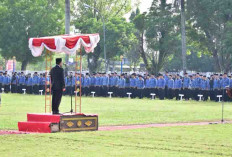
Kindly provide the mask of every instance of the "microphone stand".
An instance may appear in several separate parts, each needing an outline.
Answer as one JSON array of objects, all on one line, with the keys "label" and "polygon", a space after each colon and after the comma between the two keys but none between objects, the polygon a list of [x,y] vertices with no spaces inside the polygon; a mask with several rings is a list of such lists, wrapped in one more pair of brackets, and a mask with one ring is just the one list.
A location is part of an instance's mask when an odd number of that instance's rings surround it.
[{"label": "microphone stand", "polygon": [[73,90],[72,85],[73,79],[72,81],[73,76],[71,74],[71,88],[70,92],[71,98],[71,111],[70,109],[71,115],[73,113],[73,109],[72,100],[72,94]]}]

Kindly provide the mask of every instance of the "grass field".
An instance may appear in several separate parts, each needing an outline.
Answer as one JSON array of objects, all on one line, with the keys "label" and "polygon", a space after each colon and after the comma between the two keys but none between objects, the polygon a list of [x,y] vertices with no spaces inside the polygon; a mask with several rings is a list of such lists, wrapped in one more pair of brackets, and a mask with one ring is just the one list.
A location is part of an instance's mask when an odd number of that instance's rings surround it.
[{"label": "grass field", "polygon": [[[83,113],[95,113],[99,115],[99,122],[100,126],[107,125],[115,125],[138,124],[156,123],[177,122],[209,121],[220,120],[221,116],[221,103],[211,102],[182,101],[171,100],[165,100],[165,101],[145,99],[142,100],[138,99],[131,99],[123,98],[125,99],[115,98],[110,99],[108,98],[85,98],[84,96],[83,101],[82,109]],[[0,107],[0,129],[17,129],[17,121],[26,121],[26,113],[44,113],[44,96],[34,96],[26,95],[10,94],[6,94],[2,96],[2,107]],[[60,108],[61,112],[65,112],[70,111],[70,97],[63,97]],[[225,119],[232,119],[232,105],[229,103],[225,103]]]},{"label": "grass field", "polygon": [[[200,156],[204,157],[211,156],[232,156],[232,138],[231,134],[232,128],[232,124],[220,124],[216,125],[196,126],[186,126],[139,129],[129,130],[107,131],[67,133],[43,134],[15,135],[6,135],[0,136],[0,157],[39,157],[43,156],[48,157],[71,157],[88,156],[93,157],[130,156],[144,156],[148,157],[161,156],[191,157]],[[83,98],[83,113],[98,113],[100,126],[107,125],[145,124],[150,123],[179,122],[208,121],[220,120],[221,116],[221,103],[209,102],[181,101],[174,101],[164,100],[166,101],[144,99],[142,100],[137,99],[99,98]],[[0,108],[0,129],[17,129],[17,122],[26,120],[26,113],[44,113],[44,96],[35,96],[12,94],[4,94],[2,97],[2,105]],[[70,97],[63,97],[61,105],[61,112],[65,112],[70,110]],[[225,103],[225,118],[229,120],[232,119],[232,105],[229,103]]]},{"label": "grass field", "polygon": [[42,157],[40,156],[49,157],[80,157],[84,156],[95,157],[110,157],[115,156],[142,157],[140,156],[149,157],[167,157],[181,157],[179,156],[188,157],[226,156],[232,156],[232,139],[231,135],[232,125],[227,124],[223,125],[196,126],[176,127],[152,128],[131,130],[111,131],[86,132],[72,133],[41,134],[21,135],[8,135],[0,136],[0,157]]}]

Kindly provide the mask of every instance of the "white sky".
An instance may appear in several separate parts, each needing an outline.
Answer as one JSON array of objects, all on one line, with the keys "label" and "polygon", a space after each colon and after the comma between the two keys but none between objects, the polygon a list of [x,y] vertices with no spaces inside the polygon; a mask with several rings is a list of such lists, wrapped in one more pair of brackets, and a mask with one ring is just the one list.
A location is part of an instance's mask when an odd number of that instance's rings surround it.
[{"label": "white sky", "polygon": [[[153,0],[132,0],[132,4],[134,4],[139,1],[140,3],[139,7],[142,14],[144,12],[149,11],[149,9],[151,5]],[[129,13],[124,16],[128,19],[130,15],[130,13]],[[174,1],[172,0],[168,0],[169,3]],[[134,10],[137,8],[135,7],[132,9]]]},{"label": "white sky", "polygon": [[139,9],[140,7],[141,12],[143,12],[148,11],[151,5],[153,0],[140,0],[141,3]]}]

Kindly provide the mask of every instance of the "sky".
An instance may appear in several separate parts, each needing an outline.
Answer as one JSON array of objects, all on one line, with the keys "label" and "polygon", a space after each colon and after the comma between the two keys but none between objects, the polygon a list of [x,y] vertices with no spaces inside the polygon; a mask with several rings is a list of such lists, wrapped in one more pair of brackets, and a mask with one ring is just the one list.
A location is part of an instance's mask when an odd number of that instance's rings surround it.
[{"label": "sky", "polygon": [[[141,13],[149,11],[149,9],[151,5],[153,0],[132,0],[132,4],[135,4],[136,1],[140,1],[139,10],[140,8]],[[129,18],[130,14],[131,13],[129,13],[124,16],[127,18]],[[169,3],[173,1],[174,0],[167,0],[168,2]],[[134,11],[136,8],[133,8]]]},{"label": "sky", "polygon": [[148,7],[149,9],[153,0],[140,0],[141,4],[140,3],[140,8],[141,12],[143,12],[148,11]]}]

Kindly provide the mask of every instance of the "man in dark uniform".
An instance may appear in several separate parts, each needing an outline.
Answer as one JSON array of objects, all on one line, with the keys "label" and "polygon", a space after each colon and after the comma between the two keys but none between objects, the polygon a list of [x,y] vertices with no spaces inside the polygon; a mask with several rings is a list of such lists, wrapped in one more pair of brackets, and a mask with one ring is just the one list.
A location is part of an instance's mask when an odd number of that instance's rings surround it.
[{"label": "man in dark uniform", "polygon": [[63,91],[65,91],[65,86],[64,75],[64,71],[62,67],[62,60],[61,58],[57,58],[56,61],[56,66],[51,69],[51,74],[52,94],[52,110],[53,114],[59,114],[59,107],[61,100]]}]

